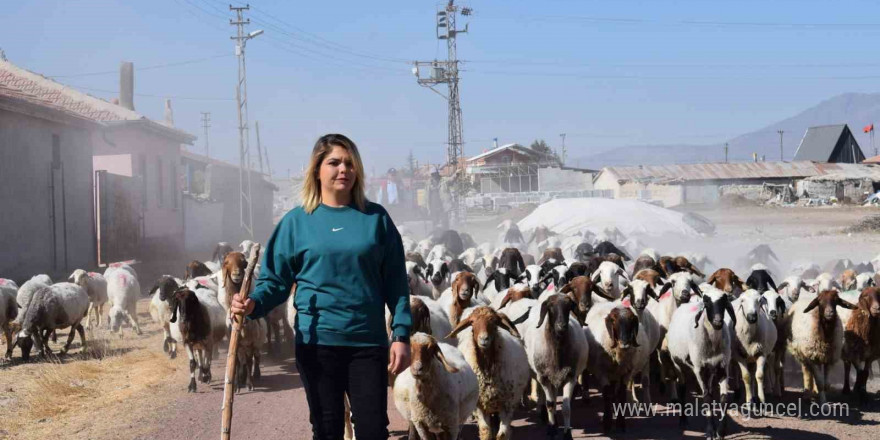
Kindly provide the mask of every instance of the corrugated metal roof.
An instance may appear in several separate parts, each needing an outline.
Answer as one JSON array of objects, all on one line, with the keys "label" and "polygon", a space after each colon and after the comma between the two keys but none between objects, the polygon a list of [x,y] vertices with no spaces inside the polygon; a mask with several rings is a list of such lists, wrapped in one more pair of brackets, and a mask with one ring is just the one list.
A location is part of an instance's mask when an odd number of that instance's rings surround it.
[{"label": "corrugated metal roof", "polygon": [[763,178],[801,178],[823,174],[819,164],[807,161],[799,162],[760,162],[726,163],[687,164],[669,165],[656,165],[632,167],[609,167],[603,168],[602,173],[609,172],[616,176],[618,180],[688,181]]},{"label": "corrugated metal roof", "polygon": [[477,161],[509,149],[517,152],[523,154],[531,155],[532,156],[537,155],[537,153],[520,145],[515,143],[506,144],[480,154],[466,160],[469,162]]},{"label": "corrugated metal roof", "polygon": [[806,180],[821,181],[865,180],[880,181],[880,165],[872,164],[859,164],[838,163],[834,164],[818,164],[824,173],[807,178]]},{"label": "corrugated metal roof", "polygon": [[828,161],[843,132],[847,124],[838,124],[836,125],[830,125],[811,127],[807,130],[794,156],[794,161],[799,161],[806,160],[824,162]]},{"label": "corrugated metal roof", "polygon": [[45,77],[17,66],[7,61],[0,60],[0,94],[24,100],[33,104],[59,109],[97,122],[141,121],[145,121],[169,135],[191,143],[195,140],[195,136],[178,129],[153,121],[136,112],[76,90]]}]

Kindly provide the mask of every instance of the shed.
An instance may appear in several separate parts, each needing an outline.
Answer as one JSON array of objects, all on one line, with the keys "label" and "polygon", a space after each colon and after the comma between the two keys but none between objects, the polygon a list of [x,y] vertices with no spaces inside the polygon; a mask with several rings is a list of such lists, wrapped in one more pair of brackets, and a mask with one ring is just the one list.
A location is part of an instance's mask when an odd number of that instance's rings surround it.
[{"label": "shed", "polygon": [[865,156],[849,128],[847,124],[817,126],[808,128],[795,154],[794,161],[807,161],[837,163],[847,163],[858,164],[865,160]]}]

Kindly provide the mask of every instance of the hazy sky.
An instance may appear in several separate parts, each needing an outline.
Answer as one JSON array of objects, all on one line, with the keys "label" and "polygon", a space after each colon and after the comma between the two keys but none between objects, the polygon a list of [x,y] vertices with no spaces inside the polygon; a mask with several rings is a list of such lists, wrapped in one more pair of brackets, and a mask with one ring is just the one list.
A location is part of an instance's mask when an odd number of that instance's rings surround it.
[{"label": "hazy sky", "polygon": [[[581,156],[621,145],[719,142],[791,115],[841,92],[877,92],[880,79],[876,50],[880,34],[880,5],[867,1],[544,1],[469,1],[475,13],[458,21],[469,24],[469,33],[459,37],[458,53],[465,62],[461,85],[466,155],[474,155],[489,147],[496,136],[502,144],[543,138],[556,147],[564,131],[570,156]],[[413,0],[297,2],[252,0],[249,30],[264,29],[266,33],[248,43],[248,71],[251,121],[260,121],[262,142],[268,150],[277,176],[299,171],[316,137],[328,132],[346,133],[360,145],[369,172],[402,166],[411,149],[420,162],[443,160],[446,136],[446,102],[416,83],[407,60],[445,58],[445,44],[435,38],[434,17],[440,2]],[[108,99],[117,94],[119,61],[128,60],[135,63],[135,110],[161,121],[164,96],[172,97],[177,126],[200,137],[192,150],[204,152],[200,111],[212,111],[211,153],[225,160],[238,160],[234,91],[236,68],[228,3],[215,0],[93,1],[28,1],[5,3],[0,28],[0,46],[13,63]],[[144,69],[192,60],[197,62]]]}]

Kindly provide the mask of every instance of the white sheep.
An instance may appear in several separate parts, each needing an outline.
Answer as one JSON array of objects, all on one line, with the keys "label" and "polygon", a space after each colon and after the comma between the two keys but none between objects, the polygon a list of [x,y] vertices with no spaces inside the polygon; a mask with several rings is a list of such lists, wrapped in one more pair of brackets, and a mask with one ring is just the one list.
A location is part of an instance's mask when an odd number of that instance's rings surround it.
[{"label": "white sheep", "polygon": [[[644,334],[648,356],[652,355],[659,347],[663,333],[656,318],[647,306],[653,299],[655,303],[659,298],[649,283],[640,279],[634,279],[628,287],[623,291],[622,304],[627,307],[632,307],[638,317],[640,333]],[[641,367],[642,401],[650,405],[651,401],[650,386],[650,373],[649,362],[646,361]],[[635,388],[631,383],[633,400],[640,401],[635,392]]]},{"label": "white sheep", "polygon": [[52,285],[52,280],[48,275],[44,274],[34,276],[22,284],[18,289],[16,296],[16,301],[21,308],[26,308],[30,301],[31,296],[38,288]]},{"label": "white sheep", "polygon": [[772,361],[769,365],[769,370],[766,375],[768,379],[767,387],[769,387],[772,395],[777,397],[781,397],[784,390],[784,364],[787,345],[791,330],[790,321],[793,314],[792,303],[786,296],[772,290],[768,290],[762,295],[766,301],[767,314],[776,327],[777,333],[777,339],[773,351]]},{"label": "white sheep", "polygon": [[[611,411],[613,404],[626,404],[625,391],[636,375],[640,375],[647,365],[652,349],[647,333],[643,330],[635,310],[618,302],[597,304],[588,313],[583,331],[589,344],[589,355],[588,370],[598,382],[598,389],[602,392],[604,401],[603,432],[607,433],[611,431],[613,412]],[[625,417],[622,413],[617,415],[618,429],[625,430]]]},{"label": "white sheep", "polygon": [[871,286],[875,286],[874,274],[866,272],[865,273],[861,273],[856,276],[856,284],[854,290],[861,291],[866,288]]},{"label": "white sheep", "polygon": [[[487,306],[481,306],[473,309],[471,313],[461,320],[448,337],[458,336],[458,347],[477,376],[479,391],[476,413],[481,440],[498,439],[506,439],[510,437],[510,426],[514,410],[518,407],[519,403],[530,377],[528,359],[516,329],[505,315],[497,313]],[[500,421],[499,429],[493,437],[489,418],[496,414]]]},{"label": "white sheep", "polygon": [[833,365],[840,359],[843,340],[843,326],[836,307],[853,309],[857,306],[840,298],[836,290],[824,290],[812,298],[803,295],[793,306],[794,310],[791,322],[791,339],[787,347],[792,356],[801,363],[804,383],[804,393],[809,394],[813,389],[814,380],[820,404],[826,403],[826,392],[828,384],[828,374]]},{"label": "white sheep", "polygon": [[778,285],[778,291],[788,299],[791,303],[797,302],[800,296],[801,291],[804,290],[812,292],[814,287],[809,286],[799,275],[793,275],[786,278],[783,282]]},{"label": "white sheep", "polygon": [[[687,380],[685,371],[690,370],[696,378],[703,399],[708,402],[712,395],[715,386],[719,384],[719,393],[722,405],[726,403],[728,397],[727,380],[731,355],[731,344],[732,338],[729,327],[725,323],[725,314],[730,317],[731,322],[736,325],[735,313],[727,293],[705,283],[702,287],[702,301],[683,304],[675,311],[667,334],[668,348],[676,370],[680,398],[684,399]],[[708,415],[706,432],[707,438],[724,437],[728,418],[722,415],[720,428],[714,416]],[[682,424],[687,424],[687,414],[683,411],[679,416]]]},{"label": "white sheep", "polygon": [[425,261],[431,261],[437,259],[445,261],[451,259],[451,255],[447,248],[445,244],[435,244],[431,250],[425,258]]},{"label": "white sheep", "polygon": [[[476,407],[479,391],[477,376],[460,351],[453,346],[440,342],[430,335],[421,332],[413,334],[410,340],[412,356],[411,365],[395,379],[393,386],[393,397],[395,406],[402,417],[410,423],[410,431],[415,430],[421,439],[435,438],[457,439],[461,426],[474,411]],[[414,434],[409,438],[417,438]]]},{"label": "white sheep", "polygon": [[128,321],[133,328],[136,334],[140,335],[141,331],[137,321],[137,304],[140,294],[140,286],[136,277],[126,270],[112,270],[106,278],[107,286],[107,292],[110,306],[109,315],[109,324],[113,332],[120,332],[123,321]]},{"label": "white sheep", "polygon": [[608,295],[618,299],[621,295],[622,289],[622,284],[630,281],[624,269],[619,266],[615,263],[609,261],[605,261],[600,264],[598,269],[592,273],[591,279],[594,283],[598,283]]},{"label": "white sheep", "polygon": [[77,269],[70,275],[69,280],[79,285],[85,289],[90,299],[90,304],[85,327],[90,329],[93,317],[96,323],[100,327],[103,314],[103,306],[108,302],[107,283],[102,274],[94,272],[87,272],[81,269]]},{"label": "white sheep", "polygon": [[105,280],[112,273],[117,270],[123,270],[129,273],[136,278],[138,277],[137,273],[133,267],[127,263],[118,262],[116,263],[110,263],[103,273]]},{"label": "white sheep", "polygon": [[80,334],[81,343],[84,349],[86,344],[83,328],[81,322],[88,312],[89,302],[88,296],[84,289],[77,284],[63,282],[49,286],[41,285],[34,291],[27,306],[22,307],[16,320],[12,325],[12,330],[19,333],[13,346],[17,345],[21,347],[23,359],[28,361],[33,342],[35,343],[41,356],[51,353],[46,340],[49,334],[55,330],[70,327],[70,331],[67,342],[62,350],[61,354],[65,354],[69,349],[76,333]]},{"label": "white sheep", "polygon": [[556,429],[556,416],[555,411],[557,395],[562,392],[562,409],[564,421],[564,438],[571,438],[571,401],[577,381],[587,365],[590,349],[581,326],[570,314],[578,305],[568,296],[556,294],[541,303],[539,312],[530,314],[527,321],[526,331],[523,335],[528,361],[537,381],[543,390],[543,395],[539,394],[538,410],[542,411],[541,404],[545,403],[550,430]]},{"label": "white sheep", "polygon": [[[458,340],[454,338],[445,338],[452,330],[453,326],[451,324],[447,313],[439,302],[427,297],[418,297],[410,296],[410,303],[413,325],[411,329],[411,333],[420,332],[429,334],[433,336],[441,342],[455,346]],[[390,311],[386,309],[386,315],[387,329],[390,336],[391,331],[390,327],[391,321]]]},{"label": "white sheep", "polygon": [[757,397],[760,403],[765,403],[764,385],[764,377],[767,361],[773,362],[773,352],[777,339],[777,329],[773,322],[765,312],[768,300],[756,290],[750,289],[731,302],[737,319],[726,318],[726,322],[730,328],[732,348],[732,358],[739,366],[741,373],[742,383],[746,391],[746,402],[754,403],[751,378],[754,368],[754,376],[757,388]]},{"label": "white sheep", "polygon": [[450,287],[450,272],[448,264],[445,260],[439,259],[429,260],[426,272],[426,276],[431,285],[432,291],[432,298],[438,299],[445,290]]}]

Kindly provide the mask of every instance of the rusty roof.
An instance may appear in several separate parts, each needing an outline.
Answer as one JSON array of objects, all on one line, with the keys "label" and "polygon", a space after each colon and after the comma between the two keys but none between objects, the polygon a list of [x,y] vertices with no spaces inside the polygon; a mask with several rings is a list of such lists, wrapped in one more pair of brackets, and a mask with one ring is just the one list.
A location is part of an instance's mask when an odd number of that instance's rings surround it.
[{"label": "rusty roof", "polygon": [[[801,178],[824,174],[820,164],[808,161],[796,162],[764,162],[718,163],[658,165],[623,167],[609,167],[603,168],[602,173],[607,172],[612,173],[618,180],[631,181],[651,180],[658,181],[677,181],[749,179],[760,178]],[[825,166],[834,164],[821,164]]]},{"label": "rusty roof", "polygon": [[138,121],[142,123],[147,123],[167,136],[175,138],[183,142],[192,143],[196,137],[179,129],[153,121],[134,111],[79,91],[38,74],[19,67],[7,61],[0,60],[0,95],[19,99],[37,105],[63,111],[101,123],[119,123],[129,121]]}]

